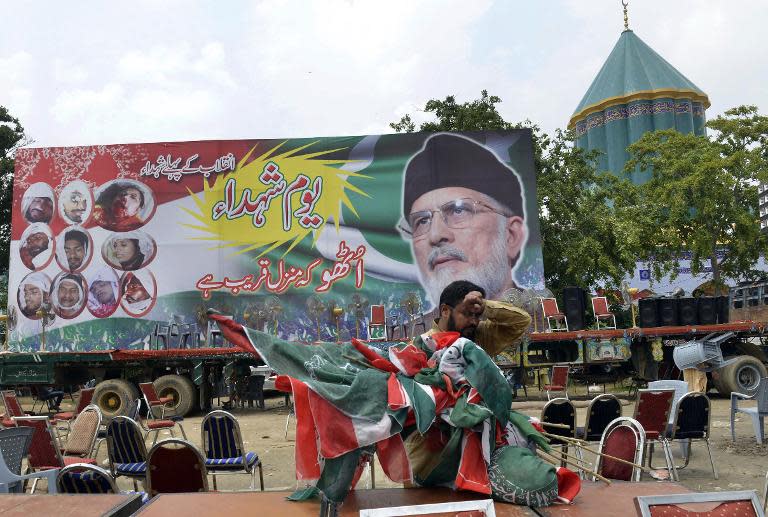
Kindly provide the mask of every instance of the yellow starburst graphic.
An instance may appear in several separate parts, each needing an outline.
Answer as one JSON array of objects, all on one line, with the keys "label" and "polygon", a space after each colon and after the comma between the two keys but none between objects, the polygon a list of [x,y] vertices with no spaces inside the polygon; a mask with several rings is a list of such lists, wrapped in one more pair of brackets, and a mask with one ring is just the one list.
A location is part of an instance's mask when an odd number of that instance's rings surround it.
[{"label": "yellow starburst graphic", "polygon": [[205,234],[193,239],[217,242],[214,248],[233,248],[233,255],[256,250],[255,259],[275,249],[285,246],[284,255],[315,230],[313,245],[321,229],[331,220],[338,230],[342,207],[346,206],[353,214],[358,215],[347,194],[347,190],[369,197],[366,193],[348,182],[351,177],[371,178],[338,168],[355,160],[325,159],[321,157],[344,149],[334,149],[315,152],[303,152],[318,142],[313,142],[294,149],[279,152],[284,142],[251,159],[259,145],[254,146],[240,161],[232,173],[218,177],[212,187],[205,181],[203,193],[188,192],[195,202],[197,211],[183,209],[200,224],[183,224]]}]

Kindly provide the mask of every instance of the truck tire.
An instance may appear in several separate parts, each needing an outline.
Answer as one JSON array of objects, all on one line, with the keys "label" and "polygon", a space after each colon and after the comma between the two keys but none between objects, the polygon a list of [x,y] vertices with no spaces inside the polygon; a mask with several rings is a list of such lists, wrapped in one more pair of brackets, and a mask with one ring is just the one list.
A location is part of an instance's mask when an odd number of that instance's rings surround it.
[{"label": "truck tire", "polygon": [[96,386],[93,396],[93,401],[101,409],[104,418],[110,419],[116,416],[127,416],[129,408],[139,397],[138,389],[131,383],[125,380],[119,379],[104,380]]},{"label": "truck tire", "polygon": [[718,391],[725,396],[730,396],[731,391],[750,395],[755,394],[761,378],[768,377],[768,371],[763,363],[755,357],[745,355],[739,357],[731,364],[726,366],[719,371]]},{"label": "truck tire", "polygon": [[191,380],[186,377],[178,375],[164,375],[154,381],[155,389],[159,397],[173,397],[173,402],[167,405],[165,409],[165,416],[185,416],[191,412],[195,407],[197,391]]}]

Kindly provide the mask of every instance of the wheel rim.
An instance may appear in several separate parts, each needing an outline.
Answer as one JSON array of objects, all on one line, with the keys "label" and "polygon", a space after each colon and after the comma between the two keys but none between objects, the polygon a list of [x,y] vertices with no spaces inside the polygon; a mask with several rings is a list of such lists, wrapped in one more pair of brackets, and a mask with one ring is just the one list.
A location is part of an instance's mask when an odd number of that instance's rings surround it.
[{"label": "wheel rim", "polygon": [[760,371],[753,365],[745,365],[740,367],[736,374],[736,379],[741,390],[746,391],[755,391],[758,386],[760,378]]},{"label": "wheel rim", "polygon": [[174,410],[178,407],[181,397],[180,392],[176,389],[172,387],[168,387],[161,389],[158,396],[162,398],[163,397],[172,397],[173,401],[170,403],[166,404],[166,408]]},{"label": "wheel rim", "polygon": [[106,391],[99,397],[98,404],[100,408],[103,412],[110,413],[117,413],[122,406],[122,400],[118,393],[111,391]]}]

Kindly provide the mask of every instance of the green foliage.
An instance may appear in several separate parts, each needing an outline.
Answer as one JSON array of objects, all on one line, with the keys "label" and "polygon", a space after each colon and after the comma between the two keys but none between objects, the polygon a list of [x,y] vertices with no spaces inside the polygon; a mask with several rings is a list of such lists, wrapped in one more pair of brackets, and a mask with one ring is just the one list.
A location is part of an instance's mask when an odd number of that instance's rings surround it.
[{"label": "green foliage", "polygon": [[[638,187],[621,186],[617,212],[625,227],[628,247],[636,251],[638,259],[649,262],[654,279],[669,273],[674,279],[682,252],[691,251],[691,273],[701,273],[707,265],[712,268],[714,285],[721,285],[724,278],[751,277],[758,274],[752,269],[768,244],[767,236],[760,231],[758,208],[758,183],[768,183],[768,117],[759,114],[755,106],[742,106],[727,111],[706,125],[717,133],[712,137],[682,134],[672,129],[647,133],[627,149],[631,157],[624,170],[628,173],[636,168],[653,171],[650,181]],[[727,250],[724,256],[718,259],[717,250]]]},{"label": "green foliage", "polygon": [[26,142],[23,128],[17,119],[11,116],[5,107],[0,106],[0,273],[7,273],[9,261],[9,250],[11,234],[11,211],[14,165],[14,152],[18,147]]},{"label": "green foliage", "polygon": [[[622,234],[624,226],[616,219],[611,198],[616,179],[606,174],[598,174],[593,166],[595,155],[574,147],[572,134],[558,130],[552,138],[530,121],[510,124],[496,111],[501,99],[483,90],[480,99],[458,105],[453,95],[441,100],[431,100],[426,103],[424,111],[435,114],[436,120],[422,123],[418,130],[432,132],[451,131],[502,130],[526,127],[532,130],[534,145],[534,156],[537,179],[537,198],[542,237],[546,285],[557,294],[566,286],[573,285],[593,287],[602,284],[617,287],[625,275],[634,269],[634,257]],[[417,129],[410,115],[405,115],[399,122],[389,124],[396,132],[411,132]]]}]

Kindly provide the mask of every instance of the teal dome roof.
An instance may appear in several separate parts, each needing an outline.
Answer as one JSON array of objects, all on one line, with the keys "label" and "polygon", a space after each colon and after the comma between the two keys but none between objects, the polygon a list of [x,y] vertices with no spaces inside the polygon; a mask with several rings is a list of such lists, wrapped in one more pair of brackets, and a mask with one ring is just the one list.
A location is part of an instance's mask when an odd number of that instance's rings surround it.
[{"label": "teal dome roof", "polygon": [[710,105],[707,95],[630,30],[624,30],[606,61],[597,75],[573,114],[568,125],[572,127],[579,121],[591,114],[616,104],[623,104],[637,100],[651,100],[661,98],[683,98],[702,103],[706,109]]}]

